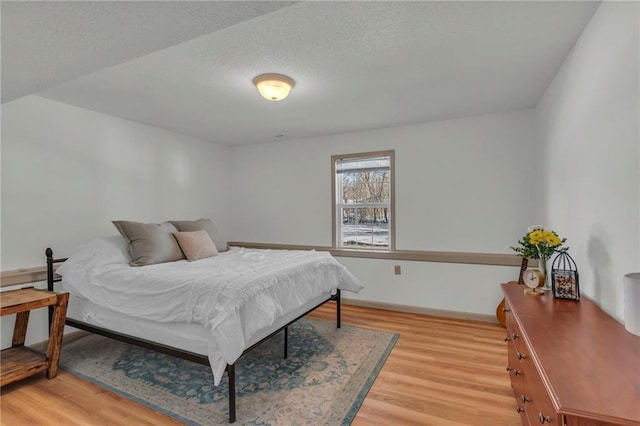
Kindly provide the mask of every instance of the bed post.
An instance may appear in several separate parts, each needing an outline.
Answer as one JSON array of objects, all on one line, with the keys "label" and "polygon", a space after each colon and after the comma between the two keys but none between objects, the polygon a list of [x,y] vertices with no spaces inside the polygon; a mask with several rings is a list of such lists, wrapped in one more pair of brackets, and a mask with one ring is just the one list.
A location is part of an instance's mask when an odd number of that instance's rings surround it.
[{"label": "bed post", "polygon": [[228,383],[228,387],[229,409],[229,423],[234,423],[236,420],[236,402],[235,379],[235,364],[227,364]]},{"label": "bed post", "polygon": [[[51,248],[47,248],[45,251],[46,256],[47,282],[47,291],[54,291],[54,286],[53,263],[53,253]],[[48,318],[49,332],[50,330],[52,321],[53,313],[53,306],[48,306]]]}]

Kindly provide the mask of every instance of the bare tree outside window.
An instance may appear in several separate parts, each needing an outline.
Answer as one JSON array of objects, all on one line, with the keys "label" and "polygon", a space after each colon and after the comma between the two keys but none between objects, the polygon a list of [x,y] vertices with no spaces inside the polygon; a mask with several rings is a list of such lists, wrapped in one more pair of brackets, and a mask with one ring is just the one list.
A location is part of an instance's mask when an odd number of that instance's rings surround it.
[{"label": "bare tree outside window", "polygon": [[334,180],[334,246],[340,248],[378,249],[389,250],[394,249],[393,239],[392,208],[393,151],[365,154],[355,154],[343,156],[334,156],[332,160]]}]

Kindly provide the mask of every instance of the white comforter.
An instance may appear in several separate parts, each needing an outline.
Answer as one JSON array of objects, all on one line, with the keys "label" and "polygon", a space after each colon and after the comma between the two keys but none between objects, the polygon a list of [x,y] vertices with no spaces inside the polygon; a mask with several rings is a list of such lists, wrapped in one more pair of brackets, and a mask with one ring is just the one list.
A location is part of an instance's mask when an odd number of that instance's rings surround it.
[{"label": "white comforter", "polygon": [[273,324],[277,318],[322,295],[337,289],[357,292],[363,288],[362,284],[328,253],[311,251],[263,250],[236,248],[212,258],[191,262],[185,260],[141,267],[129,267],[125,241],[120,236],[93,240],[84,246],[57,270],[63,277],[63,287],[68,291],[112,310],[132,316],[162,322],[198,322],[212,332],[208,354],[214,375],[215,383],[219,383],[227,363],[235,363],[255,333]]}]

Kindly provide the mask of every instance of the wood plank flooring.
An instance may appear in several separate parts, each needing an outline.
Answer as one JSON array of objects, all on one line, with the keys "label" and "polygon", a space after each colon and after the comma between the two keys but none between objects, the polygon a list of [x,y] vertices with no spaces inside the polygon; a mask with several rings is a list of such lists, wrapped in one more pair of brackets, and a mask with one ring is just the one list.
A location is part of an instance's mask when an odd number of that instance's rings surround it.
[{"label": "wood plank flooring", "polygon": [[[515,412],[515,402],[506,371],[507,347],[503,340],[505,329],[495,324],[431,317],[422,315],[401,313],[348,305],[343,305],[343,324],[400,333],[398,341],[368,394],[352,425],[520,425],[519,415]],[[48,380],[41,374],[2,388],[0,423],[8,426],[29,425],[177,425],[181,423],[139,404],[108,391],[61,370],[56,379]],[[335,316],[335,305],[327,304],[308,316],[332,321]]]}]

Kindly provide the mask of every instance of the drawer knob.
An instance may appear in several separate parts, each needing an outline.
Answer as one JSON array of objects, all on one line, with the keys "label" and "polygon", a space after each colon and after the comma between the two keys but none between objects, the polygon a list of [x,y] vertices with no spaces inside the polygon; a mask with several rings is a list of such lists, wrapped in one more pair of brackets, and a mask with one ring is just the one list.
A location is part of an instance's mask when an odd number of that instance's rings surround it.
[{"label": "drawer knob", "polygon": [[507,342],[511,340],[509,336],[506,336],[502,339],[506,342]]},{"label": "drawer knob", "polygon": [[512,338],[515,340],[520,338],[520,336],[518,334],[514,333],[512,333]]},{"label": "drawer knob", "polygon": [[523,403],[525,403],[530,402],[530,401],[529,397],[525,396],[526,395],[521,395],[521,399]]},{"label": "drawer knob", "polygon": [[506,369],[507,372],[513,372],[513,373],[515,376],[522,375],[522,371],[516,369],[509,366],[507,366]]},{"label": "drawer knob", "polygon": [[517,355],[516,355],[519,360],[521,360],[527,357],[523,354],[519,352],[518,351]]},{"label": "drawer knob", "polygon": [[521,406],[516,406],[516,411],[519,413],[521,413],[525,411],[525,409],[520,407]]},{"label": "drawer knob", "polygon": [[508,312],[512,311],[511,310],[505,307],[501,310],[505,313]]},{"label": "drawer knob", "polygon": [[540,424],[549,423],[551,423],[551,419],[549,416],[545,416],[542,412],[539,412],[538,419],[539,417]]}]

